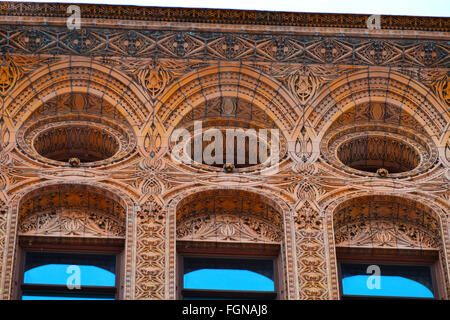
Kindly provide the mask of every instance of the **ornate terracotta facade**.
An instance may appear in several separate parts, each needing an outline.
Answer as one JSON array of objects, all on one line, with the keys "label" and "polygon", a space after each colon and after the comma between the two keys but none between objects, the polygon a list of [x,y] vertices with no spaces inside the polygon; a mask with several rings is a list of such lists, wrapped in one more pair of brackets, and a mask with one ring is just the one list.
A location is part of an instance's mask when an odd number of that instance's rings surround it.
[{"label": "ornate terracotta facade", "polygon": [[[450,110],[450,21],[446,18],[381,16],[381,29],[367,29],[365,15],[272,13],[226,10],[150,8],[81,5],[81,30],[67,29],[67,5],[2,2],[0,6],[0,104],[0,290],[2,299],[13,299],[17,285],[19,239],[45,239],[50,243],[123,241],[120,299],[175,299],[177,295],[177,243],[184,241],[229,245],[275,245],[280,248],[280,299],[336,299],[340,297],[337,263],[337,248],[363,248],[413,250],[435,250],[439,255],[441,298],[447,299],[450,292],[449,254]],[[236,167],[231,173],[203,163],[181,164],[172,158],[170,136],[177,127],[191,128],[196,119],[210,126],[233,128],[278,128],[282,140],[277,173],[262,175],[263,165]]]}]

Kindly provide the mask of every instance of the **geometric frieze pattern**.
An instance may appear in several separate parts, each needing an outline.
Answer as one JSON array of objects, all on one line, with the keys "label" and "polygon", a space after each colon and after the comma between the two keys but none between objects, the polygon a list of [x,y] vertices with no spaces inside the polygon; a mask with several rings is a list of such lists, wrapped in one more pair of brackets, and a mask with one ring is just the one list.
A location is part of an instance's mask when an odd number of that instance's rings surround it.
[{"label": "geometric frieze pattern", "polygon": [[[129,30],[92,28],[71,31],[66,28],[50,27],[42,27],[38,30],[25,26],[16,26],[14,34],[8,33],[8,28],[0,27],[0,51],[26,55],[38,54],[45,55],[117,56],[127,57],[185,59],[242,61],[283,62],[306,64],[378,65],[408,67],[444,67],[448,65],[450,60],[448,53],[450,49],[448,42],[439,40],[430,40],[426,42],[415,40],[392,39],[388,41],[369,39],[342,37],[285,36],[281,35],[275,38],[271,35],[257,34],[210,33],[154,31],[148,30]],[[146,81],[149,86],[156,73]],[[306,96],[302,94],[300,99],[304,101]],[[300,85],[316,85],[311,83],[305,83]],[[155,96],[156,90],[152,89],[152,95]]]}]

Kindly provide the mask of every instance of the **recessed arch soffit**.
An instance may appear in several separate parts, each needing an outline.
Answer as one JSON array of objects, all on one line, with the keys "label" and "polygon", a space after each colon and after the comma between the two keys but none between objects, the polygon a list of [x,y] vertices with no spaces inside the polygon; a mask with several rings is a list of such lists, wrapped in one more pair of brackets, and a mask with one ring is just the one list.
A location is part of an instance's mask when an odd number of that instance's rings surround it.
[{"label": "recessed arch soffit", "polygon": [[100,99],[113,108],[116,115],[120,114],[133,126],[141,126],[152,111],[152,106],[144,90],[130,77],[121,72],[113,65],[105,65],[96,61],[79,57],[71,58],[55,62],[50,59],[40,62],[41,67],[23,77],[22,81],[18,82],[13,89],[4,100],[5,111],[15,126],[20,126],[37,109],[53,98],[69,93],[87,93]]},{"label": "recessed arch soffit", "polygon": [[125,237],[126,204],[122,199],[112,192],[87,185],[58,184],[37,188],[25,195],[19,206],[19,234],[30,236],[52,236],[75,237],[97,237],[120,238]]},{"label": "recessed arch soffit", "polygon": [[63,116],[70,113],[81,114],[81,113],[107,117],[127,124],[127,118],[116,109],[115,110],[114,106],[100,97],[88,93],[76,92],[70,92],[68,93],[62,94],[52,98],[39,107],[28,117],[27,121],[33,120],[50,115]]},{"label": "recessed arch soffit", "polygon": [[431,249],[439,249],[442,244],[442,240],[440,220],[430,208],[414,200],[386,195],[370,195],[352,198],[341,203],[334,209],[333,220],[336,247],[371,247],[394,248]]},{"label": "recessed arch soffit", "polygon": [[202,191],[191,195],[182,200],[178,205],[176,213],[177,219],[177,240],[210,241],[265,242],[278,243],[282,240],[283,220],[281,215],[275,208],[268,204],[264,197],[255,193],[242,190],[230,190],[214,190]]},{"label": "recessed arch soffit", "polygon": [[403,117],[400,121],[412,123],[416,128],[421,127],[437,144],[450,119],[444,102],[436,97],[432,87],[427,87],[408,77],[392,71],[382,71],[369,69],[345,75],[340,78],[325,85],[311,102],[311,106],[306,115],[318,136],[322,137],[333,123],[337,119],[348,110],[362,104],[373,103],[384,105],[391,105],[400,109]]},{"label": "recessed arch soffit", "polygon": [[185,127],[190,128],[194,121],[202,121],[204,127],[213,126],[241,126],[244,128],[276,128],[276,124],[274,121],[264,110],[254,107],[252,103],[247,101],[229,97],[218,97],[207,100],[201,105],[195,109],[191,109],[181,120],[178,124],[178,127]]},{"label": "recessed arch soffit", "polygon": [[187,74],[168,87],[155,106],[156,116],[168,132],[172,131],[185,116],[194,109],[204,105],[211,99],[227,97],[240,99],[249,103],[262,110],[272,119],[283,132],[290,133],[294,127],[300,116],[299,111],[296,107],[297,104],[290,94],[282,84],[273,78],[269,78],[263,71],[241,66],[223,66],[219,65],[197,70]]}]

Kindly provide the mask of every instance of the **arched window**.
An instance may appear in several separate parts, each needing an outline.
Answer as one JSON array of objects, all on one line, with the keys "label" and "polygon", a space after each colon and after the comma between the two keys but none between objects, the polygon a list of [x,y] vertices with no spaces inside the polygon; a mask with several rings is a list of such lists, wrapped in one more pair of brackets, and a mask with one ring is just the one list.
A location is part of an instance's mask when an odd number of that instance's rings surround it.
[{"label": "arched window", "polygon": [[121,298],[119,293],[121,257],[124,245],[125,225],[125,209],[118,198],[106,191],[87,186],[77,185],[60,185],[41,188],[30,193],[21,203],[19,217],[19,261],[16,274],[16,295],[20,300],[111,300]]},{"label": "arched window", "polygon": [[354,298],[380,298],[437,299],[441,296],[439,250],[439,223],[427,208],[414,201],[388,196],[367,196],[350,200],[340,205],[335,214],[334,219],[341,297],[345,299]]},{"label": "arched window", "polygon": [[210,299],[233,298],[258,299],[274,299],[280,296],[280,276],[278,272],[280,261],[279,257],[281,238],[281,219],[278,212],[264,202],[262,198],[248,192],[228,190],[202,192],[185,199],[177,211],[177,241],[178,263],[179,268],[178,281],[179,291],[177,296],[181,299]]}]

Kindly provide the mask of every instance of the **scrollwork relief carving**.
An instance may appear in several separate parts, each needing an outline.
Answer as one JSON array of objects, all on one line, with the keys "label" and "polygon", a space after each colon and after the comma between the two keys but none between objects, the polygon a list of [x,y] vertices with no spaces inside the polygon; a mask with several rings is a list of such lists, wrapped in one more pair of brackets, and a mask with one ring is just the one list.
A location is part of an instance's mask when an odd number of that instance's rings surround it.
[{"label": "scrollwork relief carving", "polygon": [[177,228],[177,240],[205,241],[227,241],[244,242],[279,243],[281,239],[280,233],[276,228],[266,221],[254,217],[246,216],[241,216],[226,214],[218,214],[213,216],[209,215],[200,215],[189,218],[181,222]]},{"label": "scrollwork relief carving", "polygon": [[33,214],[21,220],[19,227],[19,235],[63,236],[94,237],[121,238],[125,238],[125,226],[123,221],[112,216],[108,215],[101,211],[76,209],[55,209],[57,210],[46,211]]}]

